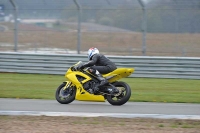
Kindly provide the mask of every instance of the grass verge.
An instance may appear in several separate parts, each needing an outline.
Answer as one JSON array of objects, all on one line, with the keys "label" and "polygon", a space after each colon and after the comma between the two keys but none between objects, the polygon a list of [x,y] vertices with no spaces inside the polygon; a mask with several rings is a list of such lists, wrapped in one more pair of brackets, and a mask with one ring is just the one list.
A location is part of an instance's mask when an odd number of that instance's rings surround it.
[{"label": "grass verge", "polygon": [[[132,94],[130,100],[130,101],[147,102],[168,102],[173,103],[171,102],[178,103],[176,102],[185,103],[200,103],[200,80],[173,79],[163,79],[141,78],[126,78],[121,81],[127,82],[130,86],[132,90]],[[64,75],[54,75],[32,74],[27,74],[7,73],[0,73],[0,98],[18,98],[41,99],[55,99],[54,96],[56,88],[65,80]]]}]

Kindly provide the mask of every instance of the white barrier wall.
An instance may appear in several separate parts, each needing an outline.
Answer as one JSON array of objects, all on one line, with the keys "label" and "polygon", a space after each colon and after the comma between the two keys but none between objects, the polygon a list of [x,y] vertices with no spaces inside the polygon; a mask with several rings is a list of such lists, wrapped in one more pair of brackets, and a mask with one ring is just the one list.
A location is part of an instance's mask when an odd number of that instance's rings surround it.
[{"label": "white barrier wall", "polygon": [[[111,60],[115,62],[118,67],[130,67],[135,69],[135,72],[130,77],[139,77],[160,78],[172,78],[195,79],[200,79],[200,58],[178,57],[159,57],[139,56],[108,56]],[[67,69],[74,64],[79,61],[83,61],[84,62],[88,61],[86,55],[76,55],[42,54],[33,54],[11,53],[0,53],[0,72],[8,72],[27,73],[50,74],[59,74],[64,75]]]}]

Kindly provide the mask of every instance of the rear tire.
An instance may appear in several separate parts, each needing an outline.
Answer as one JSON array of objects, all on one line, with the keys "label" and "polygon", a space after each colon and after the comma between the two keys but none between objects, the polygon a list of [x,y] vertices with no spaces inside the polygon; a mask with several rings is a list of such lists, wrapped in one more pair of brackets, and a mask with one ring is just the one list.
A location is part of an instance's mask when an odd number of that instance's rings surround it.
[{"label": "rear tire", "polygon": [[124,104],[130,99],[131,95],[131,89],[130,87],[127,83],[123,82],[113,82],[115,83],[111,83],[120,91],[120,94],[112,95],[107,95],[107,101],[112,105],[114,105],[119,106]]},{"label": "rear tire", "polygon": [[57,89],[55,95],[55,97],[58,102],[62,104],[68,104],[75,100],[76,90],[76,88],[75,87],[71,88],[73,87],[66,88],[66,90],[62,90],[63,88],[66,84],[67,83],[62,83]]}]

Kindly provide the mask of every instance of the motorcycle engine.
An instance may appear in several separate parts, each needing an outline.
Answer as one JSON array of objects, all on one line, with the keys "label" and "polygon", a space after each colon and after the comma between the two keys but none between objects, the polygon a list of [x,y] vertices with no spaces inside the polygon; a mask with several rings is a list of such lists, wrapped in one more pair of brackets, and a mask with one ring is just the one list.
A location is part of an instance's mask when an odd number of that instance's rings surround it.
[{"label": "motorcycle engine", "polygon": [[96,82],[92,80],[93,81],[89,81],[83,84],[84,89],[87,91],[89,91],[89,90],[94,88],[96,83]]}]

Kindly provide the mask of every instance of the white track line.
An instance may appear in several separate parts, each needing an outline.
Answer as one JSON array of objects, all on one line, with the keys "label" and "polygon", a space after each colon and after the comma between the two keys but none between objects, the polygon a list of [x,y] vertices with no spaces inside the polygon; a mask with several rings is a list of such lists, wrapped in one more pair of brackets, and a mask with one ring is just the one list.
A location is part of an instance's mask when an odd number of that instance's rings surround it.
[{"label": "white track line", "polygon": [[38,116],[67,116],[84,117],[107,117],[124,118],[148,118],[165,119],[187,119],[200,120],[200,115],[175,115],[157,114],[134,114],[116,113],[87,113],[81,112],[83,113],[75,112],[49,112],[31,111],[0,111],[0,115],[21,115]]}]

